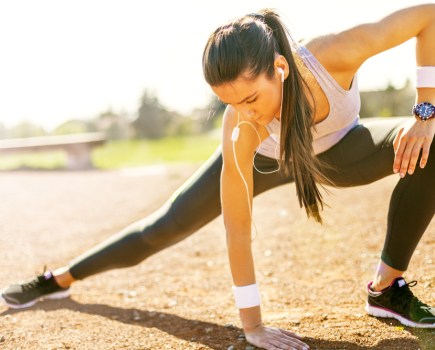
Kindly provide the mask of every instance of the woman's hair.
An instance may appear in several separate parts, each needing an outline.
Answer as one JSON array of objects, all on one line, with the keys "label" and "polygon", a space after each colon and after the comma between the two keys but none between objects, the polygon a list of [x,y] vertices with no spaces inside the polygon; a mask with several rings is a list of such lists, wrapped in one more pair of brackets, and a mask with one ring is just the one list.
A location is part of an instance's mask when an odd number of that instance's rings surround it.
[{"label": "woman's hair", "polygon": [[271,80],[274,74],[274,61],[277,54],[284,56],[289,65],[289,75],[284,82],[281,121],[280,150],[280,161],[286,174],[293,174],[300,206],[304,206],[309,217],[313,217],[316,221],[321,222],[320,210],[324,205],[321,194],[315,181],[329,183],[320,170],[320,161],[314,155],[312,144],[313,109],[307,97],[307,93],[311,94],[309,87],[299,71],[293,56],[293,49],[297,50],[297,45],[291,36],[289,31],[275,11],[271,9],[265,9],[254,14],[250,14],[220,27],[210,36],[203,53],[203,70],[206,81],[211,86],[217,86],[234,81],[242,74],[246,74],[250,77],[254,78],[263,73]]}]

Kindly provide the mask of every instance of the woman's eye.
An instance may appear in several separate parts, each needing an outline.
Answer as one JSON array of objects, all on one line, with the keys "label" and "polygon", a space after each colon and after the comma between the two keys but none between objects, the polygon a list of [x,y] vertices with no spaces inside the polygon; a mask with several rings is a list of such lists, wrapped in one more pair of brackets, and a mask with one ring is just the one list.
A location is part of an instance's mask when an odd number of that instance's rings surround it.
[{"label": "woman's eye", "polygon": [[253,99],[245,102],[248,104],[250,104],[256,101],[257,99],[257,97],[256,97]]}]

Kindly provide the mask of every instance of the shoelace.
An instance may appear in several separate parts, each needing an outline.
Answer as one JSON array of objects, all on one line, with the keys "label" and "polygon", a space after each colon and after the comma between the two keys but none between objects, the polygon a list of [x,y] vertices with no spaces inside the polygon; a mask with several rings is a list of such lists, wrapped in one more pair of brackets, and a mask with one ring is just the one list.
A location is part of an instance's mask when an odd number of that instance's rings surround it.
[{"label": "shoelace", "polygon": [[417,285],[417,281],[414,280],[399,288],[398,290],[400,293],[395,294],[395,296],[392,301],[395,304],[399,307],[401,312],[408,311],[413,300],[414,304],[420,308],[423,307],[428,307],[428,305],[422,302],[414,295],[410,289],[410,287],[413,287]]},{"label": "shoelace", "polygon": [[47,270],[46,267],[46,265],[45,264],[42,273],[39,275],[33,280],[29,282],[22,285],[23,292],[24,291],[30,291],[35,289],[43,285],[46,280],[44,275]]},{"label": "shoelace", "polygon": [[33,290],[39,287],[45,280],[45,279],[44,275],[39,275],[33,280],[29,282],[22,285],[23,292],[24,291],[28,291]]}]

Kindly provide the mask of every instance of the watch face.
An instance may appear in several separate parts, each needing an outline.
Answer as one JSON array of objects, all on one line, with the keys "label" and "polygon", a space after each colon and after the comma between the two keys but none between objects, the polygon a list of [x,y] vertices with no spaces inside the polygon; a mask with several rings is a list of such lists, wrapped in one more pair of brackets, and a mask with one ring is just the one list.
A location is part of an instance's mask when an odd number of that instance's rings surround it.
[{"label": "watch face", "polygon": [[416,106],[416,113],[420,118],[424,120],[429,118],[433,115],[435,111],[435,108],[432,104],[425,102]]}]

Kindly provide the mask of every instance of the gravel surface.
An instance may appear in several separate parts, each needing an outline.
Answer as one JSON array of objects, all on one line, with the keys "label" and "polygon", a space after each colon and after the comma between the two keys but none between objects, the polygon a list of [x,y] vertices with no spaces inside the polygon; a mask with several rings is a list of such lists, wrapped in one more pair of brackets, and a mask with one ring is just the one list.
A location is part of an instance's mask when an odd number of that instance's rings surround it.
[{"label": "gravel surface", "polygon": [[[323,227],[307,219],[297,203],[294,185],[286,185],[263,194],[255,200],[254,219],[258,230],[253,246],[258,279],[261,287],[264,320],[266,324],[291,330],[303,336],[312,349],[332,349],[435,350],[435,330],[423,330],[404,327],[392,319],[378,319],[367,316],[364,311],[366,283],[371,279],[384,239],[386,213],[390,194],[397,178],[393,176],[371,185],[347,189],[334,189],[326,196],[329,207],[325,209]],[[58,301],[46,301],[21,311],[15,311],[0,305],[0,349],[26,350],[55,349],[131,349],[254,349],[245,341],[233,300],[222,219],[218,218],[189,238],[151,257],[135,267],[109,271],[74,284],[71,298]],[[0,286],[31,278],[46,266],[51,269],[61,266],[77,255],[158,208],[168,197],[197,167],[190,165],[173,165],[118,171],[93,171],[79,172],[57,171],[21,171],[0,173]],[[435,223],[433,220],[415,253],[406,277],[408,281],[418,280],[414,293],[427,303],[435,305]]]}]

